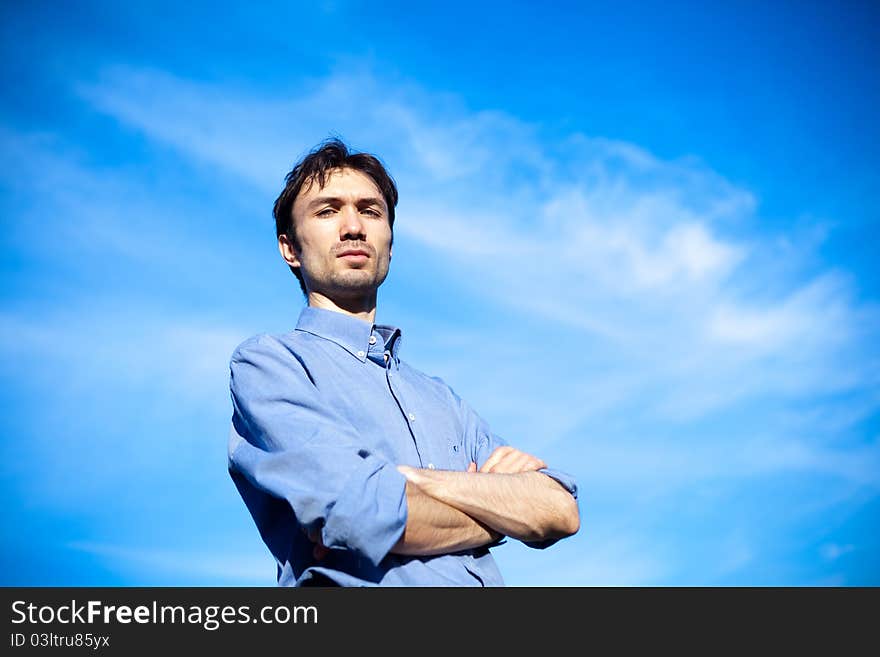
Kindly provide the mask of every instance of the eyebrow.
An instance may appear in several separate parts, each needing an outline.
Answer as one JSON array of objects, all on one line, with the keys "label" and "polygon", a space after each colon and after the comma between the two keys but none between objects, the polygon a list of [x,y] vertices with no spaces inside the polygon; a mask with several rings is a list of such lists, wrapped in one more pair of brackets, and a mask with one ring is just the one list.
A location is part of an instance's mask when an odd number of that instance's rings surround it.
[{"label": "eyebrow", "polygon": [[[343,204],[348,200],[338,197],[317,197],[310,202],[307,207],[309,210],[324,204],[339,205]],[[356,204],[359,205],[377,205],[381,207],[384,206],[384,200],[378,197],[366,197],[357,199]]]}]

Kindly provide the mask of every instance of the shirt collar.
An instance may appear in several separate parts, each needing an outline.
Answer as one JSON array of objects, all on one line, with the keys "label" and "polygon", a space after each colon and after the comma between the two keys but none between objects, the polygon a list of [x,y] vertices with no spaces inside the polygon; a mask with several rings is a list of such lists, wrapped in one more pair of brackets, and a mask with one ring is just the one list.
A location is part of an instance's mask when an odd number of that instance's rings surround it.
[{"label": "shirt collar", "polygon": [[[307,306],[302,309],[295,330],[306,332],[336,343],[361,361],[365,361],[370,352],[379,349],[389,350],[399,366],[398,354],[402,338],[401,330],[395,326],[373,324],[343,313],[316,307]],[[370,344],[370,335],[375,335],[377,339],[376,344]]]}]

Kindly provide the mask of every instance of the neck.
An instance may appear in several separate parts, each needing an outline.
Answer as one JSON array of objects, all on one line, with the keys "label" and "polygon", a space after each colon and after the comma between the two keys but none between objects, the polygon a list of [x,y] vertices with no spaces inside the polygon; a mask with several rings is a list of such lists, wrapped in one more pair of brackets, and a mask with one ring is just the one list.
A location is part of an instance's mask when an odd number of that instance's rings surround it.
[{"label": "neck", "polygon": [[377,298],[375,291],[370,294],[362,297],[355,297],[348,299],[337,298],[333,299],[319,292],[308,292],[308,305],[310,306],[338,312],[355,317],[372,325],[375,319]]}]

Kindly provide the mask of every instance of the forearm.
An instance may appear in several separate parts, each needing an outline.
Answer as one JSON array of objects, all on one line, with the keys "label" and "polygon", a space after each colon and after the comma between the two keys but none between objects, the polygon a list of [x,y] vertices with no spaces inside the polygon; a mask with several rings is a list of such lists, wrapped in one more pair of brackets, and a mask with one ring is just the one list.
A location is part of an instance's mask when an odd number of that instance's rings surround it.
[{"label": "forearm", "polygon": [[535,471],[507,474],[420,470],[411,470],[409,474],[423,491],[432,497],[464,513],[500,533],[524,541],[538,541],[565,537],[575,533],[579,527],[579,516],[576,502],[572,495],[550,477]]},{"label": "forearm", "polygon": [[426,556],[450,553],[482,546],[500,539],[501,534],[470,516],[465,512],[427,494],[409,481],[406,486],[407,510],[407,520],[403,535],[390,551],[397,554]]}]

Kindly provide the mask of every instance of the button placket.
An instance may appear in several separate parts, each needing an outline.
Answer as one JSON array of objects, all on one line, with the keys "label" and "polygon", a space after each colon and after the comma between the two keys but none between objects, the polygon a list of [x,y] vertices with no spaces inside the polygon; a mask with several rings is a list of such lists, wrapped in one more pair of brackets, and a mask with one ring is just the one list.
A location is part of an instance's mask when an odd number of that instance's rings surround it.
[{"label": "button placket", "polygon": [[406,405],[405,401],[399,395],[392,384],[391,379],[392,375],[391,366],[392,359],[387,349],[384,354],[386,365],[386,373],[388,388],[398,407],[405,418],[407,427],[412,438],[420,466],[423,467],[424,460],[420,448],[417,436],[413,426],[414,414],[408,413],[405,409]]}]

